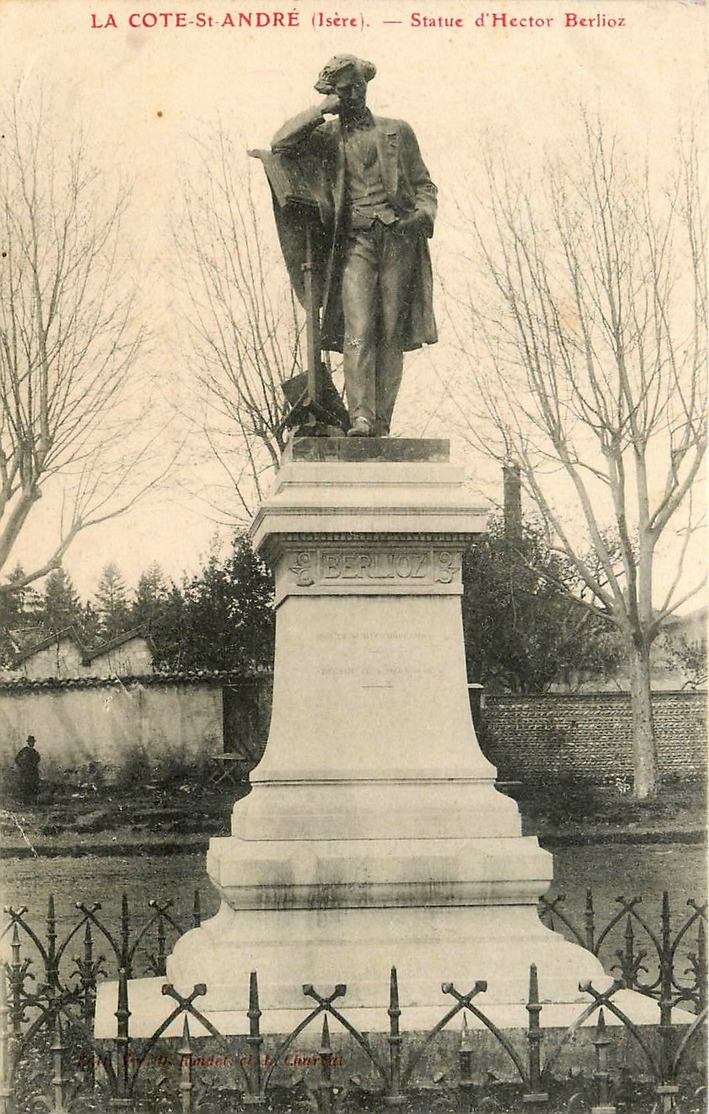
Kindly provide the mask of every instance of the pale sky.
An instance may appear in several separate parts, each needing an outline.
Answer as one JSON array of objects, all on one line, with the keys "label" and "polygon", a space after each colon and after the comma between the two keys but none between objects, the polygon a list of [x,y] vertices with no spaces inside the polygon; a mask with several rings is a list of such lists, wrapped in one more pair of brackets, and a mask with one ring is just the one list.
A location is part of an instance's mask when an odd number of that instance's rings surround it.
[{"label": "pale sky", "polygon": [[[433,261],[442,270],[455,251],[454,204],[476,189],[476,156],[484,142],[535,168],[545,151],[563,150],[573,142],[579,101],[616,125],[637,149],[669,150],[681,118],[689,119],[705,96],[705,6],[673,0],[611,0],[603,5],[587,0],[508,0],[504,3],[447,0],[431,8],[397,0],[369,0],[327,7],[300,0],[288,9],[268,0],[250,6],[225,0],[179,0],[186,26],[160,26],[160,5],[142,0],[0,0],[1,88],[44,82],[68,130],[82,124],[88,132],[94,158],[105,163],[107,183],[124,174],[135,181],[132,205],[126,221],[128,249],[148,272],[143,309],[155,334],[145,373],[158,373],[169,396],[177,354],[170,296],[159,276],[169,273],[172,258],[171,223],[179,198],[178,179],[188,171],[196,140],[223,125],[243,147],[264,146],[285,118],[319,99],[312,87],[320,68],[334,53],[351,52],[376,62],[379,73],[369,89],[370,106],[379,114],[403,117],[412,124],[441,198]],[[90,594],[105,561],[116,559],[130,583],[154,560],[172,576],[195,569],[214,528],[196,499],[177,489],[78,539],[64,561],[82,595]],[[445,436],[451,431],[436,418],[436,404],[452,356],[442,329],[442,342],[409,362],[393,432]],[[41,503],[16,555],[27,565],[38,558],[51,508]],[[299,27],[235,28],[227,23],[240,12],[297,13]],[[453,452],[489,492],[496,479],[487,462],[469,460],[454,442]],[[413,27],[414,13],[462,21],[459,27]],[[357,25],[335,30],[318,26],[319,14],[351,18]],[[206,445],[194,474],[208,485],[214,473]],[[180,367],[181,388],[190,396],[190,368]],[[269,221],[263,232],[275,244],[275,232]],[[131,28],[129,21],[153,23],[159,26]],[[580,20],[602,22],[604,26],[580,26]]]}]

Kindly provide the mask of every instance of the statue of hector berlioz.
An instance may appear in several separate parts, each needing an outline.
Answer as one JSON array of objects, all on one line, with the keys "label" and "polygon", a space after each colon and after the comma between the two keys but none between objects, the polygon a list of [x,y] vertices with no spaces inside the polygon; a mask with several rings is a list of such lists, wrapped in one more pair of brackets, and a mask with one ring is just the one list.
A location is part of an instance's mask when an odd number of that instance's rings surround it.
[{"label": "statue of hector berlioz", "polygon": [[[373,64],[350,55],[337,55],[324,67],[314,87],[325,99],[287,121],[274,136],[270,152],[253,152],[263,160],[272,191],[278,232],[291,283],[307,314],[308,373],[283,386],[289,401],[299,415],[300,432],[347,432],[351,436],[387,436],[401,381],[404,352],[438,340],[432,306],[432,273],[427,241],[433,232],[437,192],[423,161],[414,132],[405,121],[374,116],[367,107],[367,85],[377,71]],[[322,363],[321,350],[342,352],[348,414]]]}]

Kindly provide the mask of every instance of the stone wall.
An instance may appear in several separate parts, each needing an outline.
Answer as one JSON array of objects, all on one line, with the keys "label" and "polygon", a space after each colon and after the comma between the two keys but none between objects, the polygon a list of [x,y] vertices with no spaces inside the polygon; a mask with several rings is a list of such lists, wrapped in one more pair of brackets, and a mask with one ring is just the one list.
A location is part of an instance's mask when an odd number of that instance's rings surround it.
[{"label": "stone wall", "polygon": [[[133,750],[143,750],[155,759],[168,755],[198,759],[227,750],[243,752],[252,764],[258,761],[269,730],[271,677],[238,678],[232,675],[207,677],[151,677],[104,680],[90,679],[0,684],[0,765],[9,764],[29,733],[34,734],[44,763],[66,768],[79,767],[95,761],[116,769]],[[544,781],[553,776],[598,782],[632,773],[630,708],[627,693],[517,695],[486,695],[483,710],[472,709],[482,748],[503,780]],[[705,692],[660,692],[653,699],[662,776],[705,776],[707,759],[706,736],[707,697]]]},{"label": "stone wall", "polygon": [[151,677],[105,680],[54,680],[0,685],[0,765],[10,764],[29,733],[35,735],[44,770],[78,768],[92,762],[102,763],[110,771],[119,767],[132,752],[143,751],[154,760],[169,754],[190,760],[221,752],[223,745],[222,695],[223,682],[219,680],[182,681]]},{"label": "stone wall", "polygon": [[[624,693],[597,693],[580,695],[552,694],[523,696],[487,695],[479,729],[480,743],[487,757],[497,766],[500,778],[506,780],[545,780],[562,777],[601,782],[632,773],[630,697]],[[653,694],[653,708],[657,734],[659,766],[662,777],[705,776],[707,761],[707,692],[659,692]]]}]

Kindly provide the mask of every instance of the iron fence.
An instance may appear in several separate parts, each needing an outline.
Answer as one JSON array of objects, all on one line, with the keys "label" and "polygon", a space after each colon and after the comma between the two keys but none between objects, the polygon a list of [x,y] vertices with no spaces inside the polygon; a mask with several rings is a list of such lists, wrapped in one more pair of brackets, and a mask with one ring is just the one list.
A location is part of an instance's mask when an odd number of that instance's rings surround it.
[{"label": "iron fence", "polygon": [[[9,908],[0,939],[4,942],[6,979],[0,978],[0,1114],[38,1110],[65,1111],[238,1111],[254,1105],[283,1110],[374,1111],[398,1105],[409,1111],[531,1111],[605,1114],[707,1110],[704,1054],[707,1008],[706,907],[690,900],[682,912],[672,911],[668,895],[663,895],[656,929],[640,898],[617,898],[617,909],[607,923],[599,923],[590,891],[577,923],[561,897],[540,903],[540,916],[549,925],[596,954],[616,979],[605,992],[585,983],[586,1005],[565,1032],[545,1030],[536,968],[530,968],[526,1031],[519,1033],[500,1029],[485,1011],[486,982],[481,978],[469,989],[442,983],[440,1020],[426,1033],[408,1033],[395,966],[382,996],[389,1031],[382,1035],[361,1032],[347,1012],[345,984],[326,989],[305,984],[303,1018],[279,1040],[263,1032],[257,972],[252,972],[244,1012],[249,1033],[237,1037],[221,1034],[198,1006],[207,988],[198,984],[187,997],[165,982],[162,988],[172,1007],[164,1022],[145,1040],[131,1034],[130,980],[141,975],[165,976],[166,959],[177,937],[201,921],[199,893],[186,913],[177,913],[171,902],[150,901],[138,917],[124,896],[118,926],[103,922],[100,904],[78,903],[71,929],[59,934],[53,897],[41,927],[33,927],[26,908]],[[104,977],[118,980],[115,1037],[96,1041],[93,1031],[98,984]],[[638,1028],[618,1004],[617,991],[626,986],[659,1002],[658,1026]],[[317,1049],[307,1056],[296,1050],[316,1030]],[[167,1040],[165,1032],[181,1021],[181,1038]],[[692,1023],[678,1024],[679,1009],[693,1014]],[[202,1038],[197,1022],[210,1034]]]}]

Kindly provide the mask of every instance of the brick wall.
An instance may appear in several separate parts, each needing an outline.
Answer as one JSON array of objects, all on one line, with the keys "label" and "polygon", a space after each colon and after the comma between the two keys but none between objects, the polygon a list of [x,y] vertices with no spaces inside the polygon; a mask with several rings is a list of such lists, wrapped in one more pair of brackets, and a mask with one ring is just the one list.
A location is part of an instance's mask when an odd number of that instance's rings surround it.
[{"label": "brick wall", "polygon": [[[627,692],[573,695],[559,694],[525,696],[487,695],[479,729],[480,744],[488,758],[497,765],[500,778],[507,780],[545,780],[550,777],[577,777],[584,780],[601,781],[632,772],[630,703]],[[662,776],[705,776],[707,763],[707,694],[703,692],[658,692],[653,695],[653,707],[657,736],[659,765]]]}]

